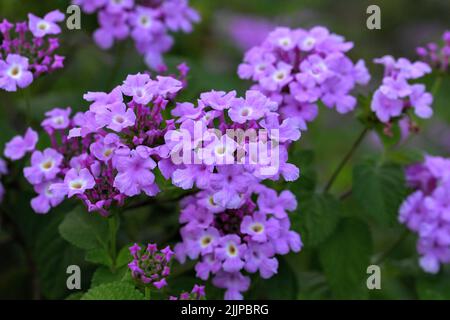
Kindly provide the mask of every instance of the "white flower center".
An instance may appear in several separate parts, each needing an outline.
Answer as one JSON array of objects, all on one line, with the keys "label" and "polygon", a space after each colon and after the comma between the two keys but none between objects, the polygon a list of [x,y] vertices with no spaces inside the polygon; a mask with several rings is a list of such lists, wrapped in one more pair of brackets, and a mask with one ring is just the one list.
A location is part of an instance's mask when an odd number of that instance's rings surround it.
[{"label": "white flower center", "polygon": [[83,189],[83,188],[85,185],[85,181],[80,179],[76,179],[78,180],[74,180],[70,182],[70,188],[73,190],[79,190]]},{"label": "white flower center", "polygon": [[284,80],[286,77],[286,72],[283,70],[279,70],[274,73],[273,77],[276,82],[280,82]]},{"label": "white flower center", "polygon": [[261,63],[256,66],[257,71],[262,72],[266,69],[266,65],[265,63]]},{"label": "white flower center", "polygon": [[231,243],[229,244],[228,244],[227,248],[227,252],[228,256],[233,257],[239,256],[238,255],[238,249],[235,244]]},{"label": "white flower center", "polygon": [[264,227],[261,223],[255,222],[257,223],[253,223],[250,227],[250,229],[255,233],[260,234],[264,231]]},{"label": "white flower center", "polygon": [[116,115],[115,117],[114,115],[114,122],[118,123],[119,124],[123,124],[125,122],[125,118],[124,117],[120,115]]},{"label": "white flower center", "polygon": [[22,73],[22,69],[21,66],[17,65],[12,65],[8,71],[8,74],[11,78],[18,79],[20,78]]},{"label": "white flower center", "polygon": [[48,159],[46,160],[40,164],[41,170],[44,171],[48,171],[52,169],[54,165],[54,161],[52,159]]},{"label": "white flower center", "polygon": [[306,37],[303,42],[303,45],[308,48],[310,49],[311,48],[315,45],[316,41],[313,37]]},{"label": "white flower center", "polygon": [[58,125],[62,125],[64,122],[64,117],[62,116],[57,116],[53,118],[53,122]]},{"label": "white flower center", "polygon": [[203,249],[204,248],[208,247],[211,243],[213,239],[212,238],[210,235],[207,235],[203,236],[200,240],[200,245]]},{"label": "white flower center", "polygon": [[291,43],[292,43],[290,38],[289,37],[286,37],[279,39],[279,45],[283,47],[287,47],[291,45]]},{"label": "white flower center", "polygon": [[37,24],[37,28],[40,30],[45,31],[49,29],[50,25],[45,21],[41,21]]},{"label": "white flower center", "polygon": [[148,28],[151,26],[151,20],[148,16],[144,15],[141,15],[139,19],[139,22],[143,27]]},{"label": "white flower center", "polygon": [[253,112],[252,108],[248,107],[245,107],[240,110],[240,115],[243,117],[249,117],[251,116]]}]

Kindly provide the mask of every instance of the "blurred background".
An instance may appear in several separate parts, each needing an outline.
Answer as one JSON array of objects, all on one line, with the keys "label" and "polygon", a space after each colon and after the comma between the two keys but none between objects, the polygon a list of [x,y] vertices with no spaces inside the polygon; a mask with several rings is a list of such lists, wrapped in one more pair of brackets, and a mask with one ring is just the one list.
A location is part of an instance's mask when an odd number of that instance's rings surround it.
[{"label": "blurred background", "polygon": [[[439,40],[444,30],[449,29],[450,0],[396,0],[374,1],[352,0],[339,1],[331,0],[190,0],[191,6],[198,10],[202,19],[191,34],[175,33],[175,46],[165,57],[170,71],[176,72],[175,66],[184,61],[190,66],[189,85],[178,101],[193,101],[201,92],[213,89],[245,91],[249,83],[239,79],[236,71],[245,51],[258,43],[276,26],[283,26],[308,28],[320,24],[354,42],[350,55],[353,60],[364,58],[372,76],[369,88],[378,86],[382,70],[370,61],[386,54],[416,59],[415,47]],[[34,191],[21,178],[20,164],[16,164],[4,181],[8,193],[2,206],[2,226],[0,232],[0,298],[30,298],[63,299],[70,294],[65,288],[65,265],[77,264],[83,267],[83,287],[87,287],[94,269],[84,261],[82,254],[59,237],[57,227],[64,213],[71,209],[73,203],[66,203],[46,216],[36,216],[28,205]],[[39,126],[45,111],[55,107],[71,106],[74,111],[84,110],[89,106],[81,97],[88,91],[109,91],[124,80],[127,75],[147,70],[142,57],[137,53],[131,40],[118,43],[110,50],[104,51],[96,46],[91,36],[97,26],[96,15],[82,14],[81,30],[62,30],[60,55],[66,55],[65,68],[35,81],[29,89],[32,110],[27,110],[24,95],[0,91],[0,150],[12,136],[23,133],[27,125]],[[307,175],[313,157],[316,185],[322,186],[362,128],[353,114],[339,115],[334,111],[321,108],[319,118],[311,124],[295,148],[299,156],[296,162]],[[333,297],[320,270],[315,253],[307,250],[301,254],[283,259],[280,268],[280,275],[262,284],[256,281],[247,297],[294,299],[329,298]],[[177,203],[169,203],[128,213],[123,223],[122,244],[134,241],[174,242],[177,238]],[[450,84],[447,76],[435,101],[435,115],[432,120],[421,123],[421,134],[410,138],[398,149],[408,149],[408,154],[412,157],[423,152],[445,156],[450,155]],[[413,280],[420,272],[417,268],[414,237],[410,237],[396,252],[398,258],[387,269],[387,289],[377,292],[356,294],[350,298],[371,298],[406,299],[418,297],[417,284]],[[15,22],[25,20],[29,11],[41,17],[50,10],[59,9],[64,12],[71,1],[53,0],[0,0],[0,17]],[[396,227],[378,230],[373,226],[374,252],[378,252],[390,244],[399,231]],[[374,3],[381,7],[381,30],[367,30],[366,25],[366,7]],[[381,146],[376,136],[370,136],[353,160],[381,151]],[[347,166],[339,178],[334,191],[339,194],[351,183],[351,166]],[[180,286],[195,282],[191,264],[178,270]],[[290,188],[302,188],[300,181]]]}]

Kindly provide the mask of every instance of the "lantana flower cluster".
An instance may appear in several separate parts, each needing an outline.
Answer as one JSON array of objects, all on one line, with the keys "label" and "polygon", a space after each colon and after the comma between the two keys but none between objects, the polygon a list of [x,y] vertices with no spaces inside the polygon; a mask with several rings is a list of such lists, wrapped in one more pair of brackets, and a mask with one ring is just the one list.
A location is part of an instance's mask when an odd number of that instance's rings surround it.
[{"label": "lantana flower cluster", "polygon": [[128,264],[132,277],[140,283],[144,285],[151,285],[158,289],[160,289],[167,286],[167,277],[170,273],[170,263],[174,252],[168,246],[160,250],[159,251],[156,244],[148,244],[146,248],[142,248],[137,244],[135,244],[129,248],[131,254],[134,260]]},{"label": "lantana flower cluster", "polygon": [[46,118],[41,125],[50,138],[51,147],[41,151],[35,149],[38,138],[38,134],[29,128],[24,137],[16,136],[6,145],[5,156],[12,160],[19,160],[28,152],[32,152],[31,164],[23,170],[26,178],[33,186],[38,195],[30,204],[37,213],[46,213],[53,207],[57,205],[66,197],[76,197],[82,200],[90,212],[98,211],[103,215],[108,215],[110,206],[122,206],[126,198],[144,193],[149,196],[155,196],[159,191],[153,171],[158,164],[159,160],[169,156],[163,145],[166,131],[173,128],[173,121],[164,121],[162,111],[178,91],[182,89],[182,82],[172,77],[158,76],[152,80],[148,74],[129,75],[124,83],[108,93],[102,92],[88,92],[83,98],[91,103],[89,110],[83,113],[78,113],[71,117],[71,109],[56,108],[46,113]]},{"label": "lantana flower cluster", "polygon": [[353,63],[346,54],[353,46],[353,42],[347,42],[342,36],[331,33],[325,27],[317,26],[309,30],[280,27],[271,32],[262,44],[251,49],[245,54],[243,63],[239,66],[238,75],[243,79],[249,79],[257,83],[251,88],[259,90],[275,101],[279,103],[281,116],[294,119],[302,130],[306,130],[307,124],[315,119],[318,113],[318,102],[322,102],[327,108],[334,108],[342,114],[352,111],[356,105],[356,99],[350,94],[357,84],[367,84],[370,77],[363,60]]},{"label": "lantana flower cluster", "polygon": [[289,191],[283,191],[279,195],[272,189],[260,185],[254,188],[253,193],[246,195],[241,206],[237,209],[226,209],[215,204],[207,192],[203,191],[183,200],[180,218],[180,223],[184,224],[181,230],[182,242],[175,247],[177,258],[183,263],[187,258],[199,260],[195,267],[197,277],[205,281],[212,275],[212,281],[215,286],[226,289],[225,299],[242,299],[242,292],[248,291],[250,284],[250,277],[243,274],[245,270],[249,273],[258,273],[265,280],[277,273],[278,265],[277,254],[285,255],[291,251],[296,252],[300,251],[302,243],[299,235],[290,229],[290,220],[287,213],[296,209],[297,203],[293,194]]},{"label": "lantana flower cluster", "polygon": [[197,12],[189,6],[188,0],[84,0],[73,0],[73,3],[81,6],[84,12],[89,13],[97,13],[99,27],[94,34],[94,39],[98,46],[104,49],[108,49],[112,47],[116,41],[122,41],[129,37],[132,38],[139,53],[143,55],[146,63],[151,68],[158,71],[163,71],[165,67],[162,55],[172,47],[173,43],[173,39],[169,33],[170,32],[182,31],[188,33],[192,31],[192,24],[198,22],[200,18]]},{"label": "lantana flower cluster", "polygon": [[[9,173],[8,172],[7,164],[1,157],[0,160],[0,179],[5,175]],[[5,191],[3,184],[2,184],[0,180],[0,204],[2,202],[4,197]]]},{"label": "lantana flower cluster", "polygon": [[420,61],[412,62],[405,58],[396,59],[388,55],[374,60],[375,63],[383,65],[385,69],[382,83],[378,89],[374,92],[371,104],[371,108],[382,123],[389,124],[392,119],[402,117],[407,111],[412,109],[417,117],[426,119],[431,117],[433,113],[431,106],[433,99],[432,95],[426,91],[425,85],[418,83],[414,83],[411,81],[420,78],[432,71],[429,65]]},{"label": "lantana flower cluster", "polygon": [[30,85],[35,79],[44,74],[52,72],[63,67],[64,57],[54,53],[59,47],[59,40],[53,36],[60,33],[62,29],[58,26],[58,22],[64,21],[64,14],[57,10],[48,13],[42,18],[36,16],[30,13],[27,22],[19,22],[14,24],[5,19],[0,24],[1,45],[0,46],[0,89],[8,91],[17,91],[18,88],[24,88]]},{"label": "lantana flower cluster", "polygon": [[418,47],[416,50],[417,53],[423,61],[427,63],[434,69],[438,70],[442,72],[449,72],[450,50],[450,30],[446,30],[442,36],[443,44],[444,45],[440,46],[436,43],[432,42],[423,47]]},{"label": "lantana flower cluster", "polygon": [[406,172],[407,180],[409,184],[415,191],[405,200],[400,209],[399,221],[418,234],[418,238],[417,249],[420,256],[420,265],[424,271],[431,273],[437,273],[441,265],[450,263],[450,159],[439,157],[427,156],[423,163],[414,165],[409,167]]},{"label": "lantana flower cluster", "polygon": [[179,103],[172,113],[177,123],[177,129],[167,131],[165,139],[171,158],[163,161],[165,178],[171,178],[173,184],[184,189],[190,189],[194,186],[209,193],[213,203],[227,209],[238,209],[245,201],[246,195],[252,192],[252,188],[265,179],[276,180],[282,177],[287,181],[295,181],[299,176],[299,168],[288,162],[288,148],[292,142],[300,139],[300,130],[291,119],[282,120],[277,110],[279,105],[256,90],[249,90],[244,97],[237,97],[235,92],[214,91],[202,93],[196,107],[190,103]]}]

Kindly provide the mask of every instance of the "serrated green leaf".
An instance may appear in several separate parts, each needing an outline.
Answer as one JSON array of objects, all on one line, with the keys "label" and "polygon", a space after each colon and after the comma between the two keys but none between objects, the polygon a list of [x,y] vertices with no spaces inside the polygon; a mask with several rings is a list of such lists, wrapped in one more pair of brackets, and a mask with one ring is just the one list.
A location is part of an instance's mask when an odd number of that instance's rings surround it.
[{"label": "serrated green leaf", "polygon": [[87,261],[92,263],[104,265],[108,267],[111,267],[113,263],[110,255],[108,251],[104,248],[93,248],[95,249],[90,249],[86,252],[85,259]]},{"label": "serrated green leaf", "polygon": [[90,289],[86,294],[84,294],[81,300],[144,300],[144,295],[131,284],[127,282],[115,281],[116,282],[105,283]]},{"label": "serrated green leaf", "polygon": [[340,222],[336,231],[327,241],[320,246],[319,251],[319,256],[321,264],[328,281],[333,294],[337,298],[350,299],[363,298],[367,297],[368,291],[366,287],[366,270],[369,265],[372,248],[372,241],[370,231],[367,225],[355,219],[347,218]]},{"label": "serrated green leaf", "polygon": [[62,237],[77,247],[86,250],[98,248],[106,248],[108,240],[108,225],[106,219],[101,217],[98,215],[93,215],[88,213],[80,207],[79,207],[68,213],[59,227],[59,231]]},{"label": "serrated green leaf", "polygon": [[113,272],[109,268],[102,266],[98,268],[97,269],[94,274],[91,281],[91,288],[93,288],[102,284],[120,281],[123,279],[127,269],[126,267],[123,267]]},{"label": "serrated green leaf", "polygon": [[393,225],[397,220],[398,210],[407,192],[404,177],[404,173],[402,167],[396,164],[390,163],[380,165],[372,161],[366,161],[355,166],[353,172],[353,195],[356,201],[359,203],[366,213],[380,223],[387,225]]},{"label": "serrated green leaf", "polygon": [[340,203],[331,195],[312,194],[306,195],[306,194],[299,200],[300,210],[300,214],[292,218],[293,222],[293,228],[301,234],[305,247],[315,247],[327,239],[335,229],[340,216],[341,208]]}]

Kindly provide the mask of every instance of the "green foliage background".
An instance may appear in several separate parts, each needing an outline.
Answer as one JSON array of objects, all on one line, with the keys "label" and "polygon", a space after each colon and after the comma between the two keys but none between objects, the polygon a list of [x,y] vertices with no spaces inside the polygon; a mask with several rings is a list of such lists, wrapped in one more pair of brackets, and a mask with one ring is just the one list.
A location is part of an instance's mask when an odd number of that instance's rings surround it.
[{"label": "green foliage background", "polygon": [[[322,107],[318,118],[292,150],[291,159],[301,168],[302,176],[296,183],[278,183],[273,186],[278,189],[288,188],[298,197],[299,208],[291,217],[295,229],[301,233],[305,246],[301,253],[280,257],[279,275],[265,281],[255,277],[246,298],[291,299],[450,299],[450,271],[447,267],[435,276],[428,276],[418,268],[414,236],[397,223],[398,206],[407,193],[403,180],[403,166],[421,159],[424,152],[449,157],[450,83],[447,76],[435,100],[433,120],[420,123],[422,132],[401,145],[386,141],[381,145],[372,133],[344,168],[333,187],[326,193],[321,192],[327,180],[362,129],[354,114],[342,116]],[[111,260],[107,220],[87,213],[74,202],[66,202],[45,216],[35,215],[28,204],[34,193],[21,175],[22,162],[11,167],[11,174],[3,179],[7,192],[1,211],[0,248],[0,298],[87,299],[105,298],[142,299],[142,294],[131,286],[126,272],[127,254],[125,247],[134,241],[172,244],[178,241],[178,203],[163,200],[175,198],[178,190],[167,191],[152,204],[143,208],[127,211],[118,226],[117,255]],[[226,15],[239,14],[265,17],[275,22],[295,27],[308,27],[320,24],[356,43],[350,56],[365,59],[373,76],[371,86],[377,86],[382,69],[370,63],[373,58],[387,54],[415,58],[414,47],[436,39],[448,25],[449,2],[444,0],[388,0],[384,1],[286,0],[191,0],[191,4],[200,11],[203,20],[190,35],[177,34],[174,48],[166,57],[171,71],[178,62],[186,61],[191,68],[188,88],[178,100],[194,100],[201,91],[237,89],[241,93],[250,85],[237,77],[236,69],[244,54],[226,34]],[[81,31],[64,30],[61,53],[66,55],[66,68],[36,81],[26,90],[16,93],[0,92],[0,149],[15,134],[21,134],[27,125],[39,126],[45,111],[55,107],[71,106],[75,110],[84,110],[87,106],[81,96],[88,91],[107,91],[122,81],[126,75],[144,70],[145,66],[130,40],[119,44],[109,51],[103,51],[96,47],[90,36],[96,25],[96,17],[83,15]],[[1,0],[0,17],[15,21],[24,20],[28,12],[40,15],[57,8],[64,12],[70,1],[54,0]],[[176,267],[168,290],[176,294],[197,282],[192,262]],[[82,267],[82,292],[69,292],[66,288],[66,267],[73,264]],[[365,28],[366,9],[369,4],[379,4],[382,11],[382,30],[370,31]],[[366,287],[366,267],[377,262],[382,268],[382,290],[369,291]],[[207,285],[208,298],[221,298],[221,292]],[[434,75],[426,79],[429,90],[434,80]],[[367,102],[361,99],[360,110],[367,108]],[[27,96],[32,104],[27,107]]]}]

